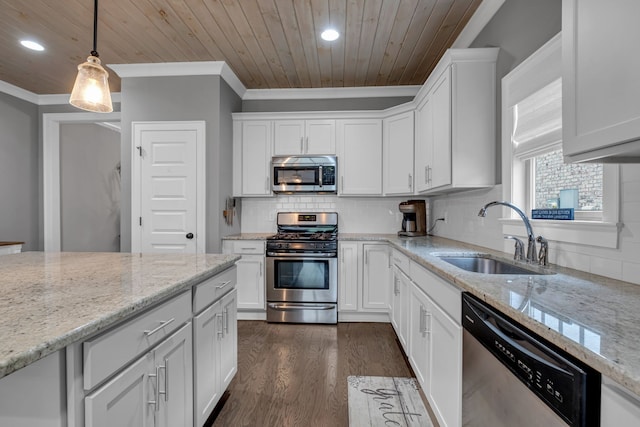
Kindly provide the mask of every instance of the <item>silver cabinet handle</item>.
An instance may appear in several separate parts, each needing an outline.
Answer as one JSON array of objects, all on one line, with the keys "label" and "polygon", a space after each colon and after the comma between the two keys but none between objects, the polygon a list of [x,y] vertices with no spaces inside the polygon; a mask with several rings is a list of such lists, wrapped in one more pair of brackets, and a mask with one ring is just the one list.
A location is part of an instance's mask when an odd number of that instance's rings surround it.
[{"label": "silver cabinet handle", "polygon": [[419,323],[419,332],[423,334],[425,332],[424,317],[424,309],[422,305],[420,306]]},{"label": "silver cabinet handle", "polygon": [[259,268],[259,277],[262,277],[263,275],[263,264],[261,260]]},{"label": "silver cabinet handle", "polygon": [[166,321],[162,321],[160,325],[152,330],[147,330],[143,331],[146,336],[149,337],[156,333],[166,326],[175,321],[175,318],[172,318]]},{"label": "silver cabinet handle", "polygon": [[309,149],[309,138],[307,135],[306,140],[306,144],[305,153],[308,153]]},{"label": "silver cabinet handle", "polygon": [[154,406],[154,410],[155,412],[159,412],[159,386],[158,382],[159,370],[160,366],[157,366],[155,370],[155,374],[149,374],[148,376],[151,378],[155,378],[154,399],[155,400],[149,401],[146,403],[151,404],[156,405]]},{"label": "silver cabinet handle", "polygon": [[158,378],[157,380],[159,384],[159,375],[160,370],[164,370],[164,387],[165,387],[164,391],[160,391],[158,383],[157,392],[158,395],[157,400],[159,400],[159,396],[160,394],[164,395],[164,401],[167,402],[169,398],[169,392],[168,394],[169,388],[168,382],[169,372],[168,359],[164,359],[164,366],[158,366],[156,369],[156,374]]},{"label": "silver cabinet handle", "polygon": [[267,177],[265,183],[265,189],[268,193],[269,187],[269,185],[270,179],[271,178]]},{"label": "silver cabinet handle", "polygon": [[341,192],[344,192],[344,176],[341,176]]},{"label": "silver cabinet handle", "polygon": [[304,147],[304,138],[302,137],[300,137],[300,152],[303,153],[305,152]]},{"label": "silver cabinet handle", "polygon": [[425,317],[425,334],[430,334],[431,332],[431,313],[427,310],[426,309],[424,313]]},{"label": "silver cabinet handle", "polygon": [[424,183],[427,184],[428,184],[428,166],[425,166],[424,169]]},{"label": "silver cabinet handle", "polygon": [[408,174],[408,185],[410,191],[412,187],[412,175],[410,174]]},{"label": "silver cabinet handle", "polygon": [[223,323],[224,333],[228,335],[229,333],[228,311],[229,310],[225,309],[224,308],[223,313]]},{"label": "silver cabinet handle", "polygon": [[216,318],[219,319],[218,326],[217,337],[218,335],[218,340],[221,340],[224,336],[223,321],[223,317],[222,313],[218,313],[220,314],[216,314]]},{"label": "silver cabinet handle", "polygon": [[224,282],[220,285],[215,287],[217,289],[221,289],[227,286],[227,285],[231,283],[230,279],[229,281]]}]

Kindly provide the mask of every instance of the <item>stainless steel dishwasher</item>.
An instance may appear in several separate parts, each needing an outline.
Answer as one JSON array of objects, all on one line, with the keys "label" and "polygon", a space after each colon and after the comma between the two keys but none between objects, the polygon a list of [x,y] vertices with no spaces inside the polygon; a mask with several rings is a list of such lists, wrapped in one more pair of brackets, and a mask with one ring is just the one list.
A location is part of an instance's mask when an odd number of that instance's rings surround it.
[{"label": "stainless steel dishwasher", "polygon": [[600,395],[601,377],[600,373],[585,365],[468,293],[464,293],[462,310],[464,331],[463,344],[463,426],[494,427],[565,426],[600,426]]}]

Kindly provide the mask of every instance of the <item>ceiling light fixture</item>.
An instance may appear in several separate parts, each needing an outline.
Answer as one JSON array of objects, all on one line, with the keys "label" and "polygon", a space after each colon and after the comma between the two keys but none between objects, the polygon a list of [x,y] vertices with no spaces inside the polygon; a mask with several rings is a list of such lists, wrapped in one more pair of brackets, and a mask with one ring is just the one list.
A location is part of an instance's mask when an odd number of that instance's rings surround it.
[{"label": "ceiling light fixture", "polygon": [[86,62],[78,65],[78,74],[69,101],[71,105],[84,110],[95,112],[101,112],[105,113],[113,111],[108,82],[108,73],[101,65],[97,48],[98,0],[94,0],[94,19],[93,48]]},{"label": "ceiling light fixture", "polygon": [[340,34],[334,29],[327,29],[321,33],[321,38],[327,41],[333,41],[339,38]]},{"label": "ceiling light fixture", "polygon": [[20,42],[22,46],[35,51],[43,51],[46,49],[42,45],[34,41],[30,40],[21,40]]}]

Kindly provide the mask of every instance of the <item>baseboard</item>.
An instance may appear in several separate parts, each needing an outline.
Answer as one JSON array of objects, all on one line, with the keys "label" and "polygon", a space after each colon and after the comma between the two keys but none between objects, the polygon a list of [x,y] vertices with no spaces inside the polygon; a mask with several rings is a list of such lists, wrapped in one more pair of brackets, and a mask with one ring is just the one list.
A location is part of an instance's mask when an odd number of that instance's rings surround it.
[{"label": "baseboard", "polygon": [[237,313],[237,319],[240,320],[265,320],[266,322],[266,311],[242,311],[239,309]]},{"label": "baseboard", "polygon": [[377,313],[370,313],[348,312],[338,312],[338,322],[369,322],[390,323],[389,314],[385,312]]}]

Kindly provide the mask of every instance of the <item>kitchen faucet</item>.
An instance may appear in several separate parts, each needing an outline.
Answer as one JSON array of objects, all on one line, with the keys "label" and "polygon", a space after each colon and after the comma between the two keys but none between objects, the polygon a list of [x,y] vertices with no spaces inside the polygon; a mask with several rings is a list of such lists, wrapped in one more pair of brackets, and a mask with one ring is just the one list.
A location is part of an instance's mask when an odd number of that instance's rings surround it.
[{"label": "kitchen faucet", "polygon": [[[533,232],[531,225],[527,216],[516,206],[508,202],[504,201],[494,201],[488,203],[481,208],[478,214],[479,217],[486,217],[486,211],[489,207],[497,205],[501,205],[506,206],[512,209],[519,214],[525,225],[528,236],[528,242],[526,256],[526,262],[534,262],[538,261],[536,253],[536,238]],[[546,257],[546,251],[545,253],[545,259]]]}]

